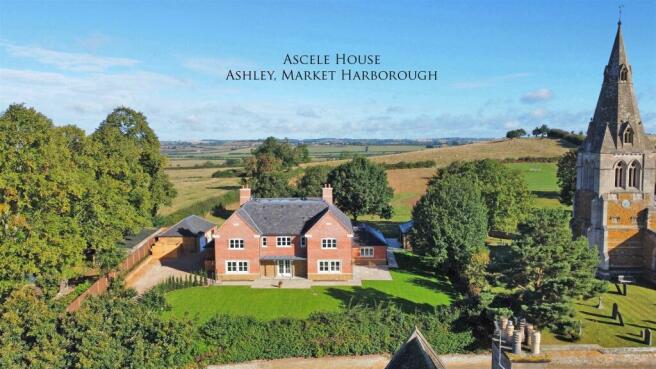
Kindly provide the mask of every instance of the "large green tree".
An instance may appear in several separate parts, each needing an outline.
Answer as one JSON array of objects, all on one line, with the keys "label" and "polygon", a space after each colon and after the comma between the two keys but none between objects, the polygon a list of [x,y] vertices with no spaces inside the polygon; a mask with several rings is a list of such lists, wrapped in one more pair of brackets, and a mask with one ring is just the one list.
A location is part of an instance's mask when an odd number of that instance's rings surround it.
[{"label": "large green tree", "polygon": [[253,151],[253,154],[256,158],[263,155],[270,155],[277,158],[281,161],[281,166],[286,170],[291,168],[301,163],[310,162],[309,151],[306,145],[292,146],[287,140],[283,141],[277,139],[273,137],[269,137]]},{"label": "large green tree", "polygon": [[576,172],[577,152],[574,150],[570,150],[559,158],[557,167],[557,180],[560,188],[559,199],[561,203],[568,205],[572,205],[576,190]]},{"label": "large green tree", "polygon": [[349,214],[356,220],[361,215],[370,214],[388,218],[392,216],[393,210],[390,204],[394,194],[392,189],[388,184],[387,175],[383,166],[374,163],[363,157],[355,157],[354,159],[333,169],[328,175],[328,181],[334,189],[334,200],[341,210]]},{"label": "large green tree", "polygon": [[485,159],[476,161],[462,162],[455,162],[445,168],[438,171],[438,175],[430,180],[435,181],[439,178],[451,175],[459,176],[466,174],[476,181],[487,208],[488,230],[498,230],[508,232],[514,232],[518,223],[526,217],[532,204],[532,195],[524,178],[520,171],[512,169],[496,160]]},{"label": "large green tree", "polygon": [[485,251],[485,239],[487,235],[487,211],[478,182],[471,174],[466,173],[459,175],[451,175],[432,180],[429,185],[426,192],[415,205],[412,213],[414,225],[410,234],[413,251],[425,256],[437,267],[444,269],[460,276],[470,284],[470,291],[477,292],[486,285],[484,276],[487,263],[486,258],[479,255]]},{"label": "large green tree", "polygon": [[595,278],[598,261],[598,254],[596,250],[589,247],[586,238],[573,239],[569,224],[569,217],[566,212],[556,209],[536,209],[526,221],[519,225],[520,238],[512,244],[510,257],[512,267],[507,270],[506,275],[510,287],[515,289],[522,313],[538,325],[545,326],[568,320],[573,310],[572,300],[579,297],[591,297],[603,290],[605,283]]},{"label": "large green tree", "polygon": [[296,184],[296,192],[299,197],[322,197],[322,188],[327,182],[328,175],[331,169],[326,166],[314,166],[306,169],[302,177],[301,176]]}]

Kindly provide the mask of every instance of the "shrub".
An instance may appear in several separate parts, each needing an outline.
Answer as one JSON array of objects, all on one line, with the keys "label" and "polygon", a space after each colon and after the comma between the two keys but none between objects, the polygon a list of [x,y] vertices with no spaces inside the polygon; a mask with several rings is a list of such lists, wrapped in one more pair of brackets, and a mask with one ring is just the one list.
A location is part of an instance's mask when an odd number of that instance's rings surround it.
[{"label": "shrub", "polygon": [[212,178],[228,178],[239,177],[243,175],[244,174],[243,170],[233,169],[226,169],[224,170],[220,170],[216,171],[212,174]]},{"label": "shrub", "polygon": [[425,168],[429,168],[434,167],[438,164],[433,160],[423,160],[425,161],[408,162],[402,161],[395,163],[387,164],[383,164],[386,169],[402,169]]},{"label": "shrub", "polygon": [[394,352],[416,326],[420,328],[438,353],[462,352],[475,341],[470,331],[454,333],[451,329],[460,312],[455,308],[444,307],[436,308],[435,313],[405,313],[399,308],[393,305],[381,305],[373,309],[360,306],[352,307],[343,312],[315,313],[305,320],[291,319],[279,319],[267,322],[258,321],[250,317],[239,317],[224,315],[218,315],[200,327],[200,334],[206,341],[206,346],[212,348],[208,355],[210,361],[218,363],[238,362],[261,359],[276,359],[288,357],[319,357],[329,355],[362,355]]},{"label": "shrub", "polygon": [[202,215],[210,212],[219,207],[238,201],[238,195],[237,191],[230,191],[222,195],[206,199],[192,204],[176,211],[166,216],[161,218],[160,222],[163,224],[171,225],[181,220],[190,215],[198,214]]}]

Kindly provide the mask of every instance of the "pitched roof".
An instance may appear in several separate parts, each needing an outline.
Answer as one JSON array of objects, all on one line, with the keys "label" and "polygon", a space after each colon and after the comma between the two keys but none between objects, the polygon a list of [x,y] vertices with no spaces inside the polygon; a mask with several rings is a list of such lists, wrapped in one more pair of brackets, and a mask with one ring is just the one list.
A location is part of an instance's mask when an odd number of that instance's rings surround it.
[{"label": "pitched roof", "polygon": [[428,342],[416,327],[408,339],[395,353],[388,364],[384,369],[445,369],[446,367],[441,361]]},{"label": "pitched roof", "polygon": [[383,234],[377,229],[365,223],[361,223],[354,227],[354,242],[360,246],[388,246],[387,242]]},{"label": "pitched roof", "polygon": [[[639,152],[652,149],[653,147],[646,134],[641,119],[633,85],[632,70],[629,63],[623,39],[621,21],[618,26],[610,57],[604,72],[604,78],[593,118],[589,124],[586,137],[582,147],[585,152],[604,153]],[[633,131],[633,143],[628,145],[622,143],[621,136],[629,126]]]},{"label": "pitched roof", "polygon": [[206,232],[216,225],[196,215],[192,215],[185,218],[179,222],[172,226],[167,230],[159,235],[159,237],[187,237],[196,236],[200,233]]},{"label": "pitched roof", "polygon": [[411,220],[404,223],[399,224],[398,226],[401,233],[404,234],[408,233],[412,228],[414,225],[414,220]]},{"label": "pitched roof", "polygon": [[330,211],[349,232],[353,232],[351,221],[341,210],[319,198],[264,198],[262,199],[252,199],[241,206],[236,212],[247,223],[262,235],[292,235],[305,233],[325,214]]}]

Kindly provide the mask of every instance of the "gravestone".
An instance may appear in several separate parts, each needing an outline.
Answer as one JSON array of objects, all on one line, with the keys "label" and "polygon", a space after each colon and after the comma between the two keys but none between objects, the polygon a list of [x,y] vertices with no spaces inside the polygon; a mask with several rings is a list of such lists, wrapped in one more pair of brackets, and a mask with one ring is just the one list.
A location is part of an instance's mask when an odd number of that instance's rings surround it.
[{"label": "gravestone", "polygon": [[617,319],[617,316],[619,312],[619,308],[617,303],[613,303],[612,312],[612,319]]},{"label": "gravestone", "polygon": [[596,307],[598,309],[602,309],[603,307],[602,301],[602,297],[600,295],[598,298],[598,303]]},{"label": "gravestone", "polygon": [[622,315],[618,310],[617,315],[617,317],[619,321],[620,326],[624,326],[624,323]]},{"label": "gravestone", "polygon": [[643,332],[644,339],[644,343],[648,346],[652,346],[653,342],[652,332],[651,329],[647,328],[645,328]]}]

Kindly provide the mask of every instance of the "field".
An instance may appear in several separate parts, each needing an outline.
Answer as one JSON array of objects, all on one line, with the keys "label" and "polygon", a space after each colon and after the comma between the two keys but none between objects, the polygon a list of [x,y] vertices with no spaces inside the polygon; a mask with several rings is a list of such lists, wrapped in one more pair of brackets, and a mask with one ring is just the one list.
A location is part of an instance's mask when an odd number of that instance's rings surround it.
[{"label": "field", "polygon": [[556,175],[557,167],[557,163],[508,163],[506,165],[514,169],[520,170],[522,172],[530,190],[536,197],[536,206],[540,207],[561,208],[570,208],[558,202],[559,188]]},{"label": "field", "polygon": [[172,308],[166,315],[181,316],[186,314],[202,322],[219,313],[248,316],[253,316],[259,319],[268,320],[284,317],[293,318],[304,318],[314,311],[337,311],[351,304],[360,304],[373,305],[385,301],[392,301],[408,311],[429,310],[434,306],[448,304],[455,298],[452,286],[445,278],[422,273],[417,267],[417,258],[409,255],[399,255],[398,260],[401,269],[392,272],[393,281],[364,281],[362,287],[313,287],[309,289],[253,289],[247,286],[195,287],[168,292],[165,296]]},{"label": "field", "polygon": [[[640,338],[640,330],[647,327],[656,332],[656,289],[635,285],[629,285],[627,296],[623,296],[618,293],[612,283],[608,291],[602,295],[603,306],[600,310],[596,308],[598,300],[594,298],[576,304],[576,318],[581,320],[583,327],[583,337],[576,343],[599,344],[605,347],[639,346],[645,347]],[[625,323],[623,327],[615,320],[611,319],[612,303],[617,303]],[[542,338],[544,344],[559,344],[568,342],[559,340],[557,336],[547,333]]]},{"label": "field", "polygon": [[211,178],[212,173],[218,169],[215,168],[207,168],[203,169],[166,170],[166,172],[178,192],[171,205],[161,209],[160,214],[167,215],[184,207],[211,197],[219,196],[230,190],[239,188],[239,178]]}]

